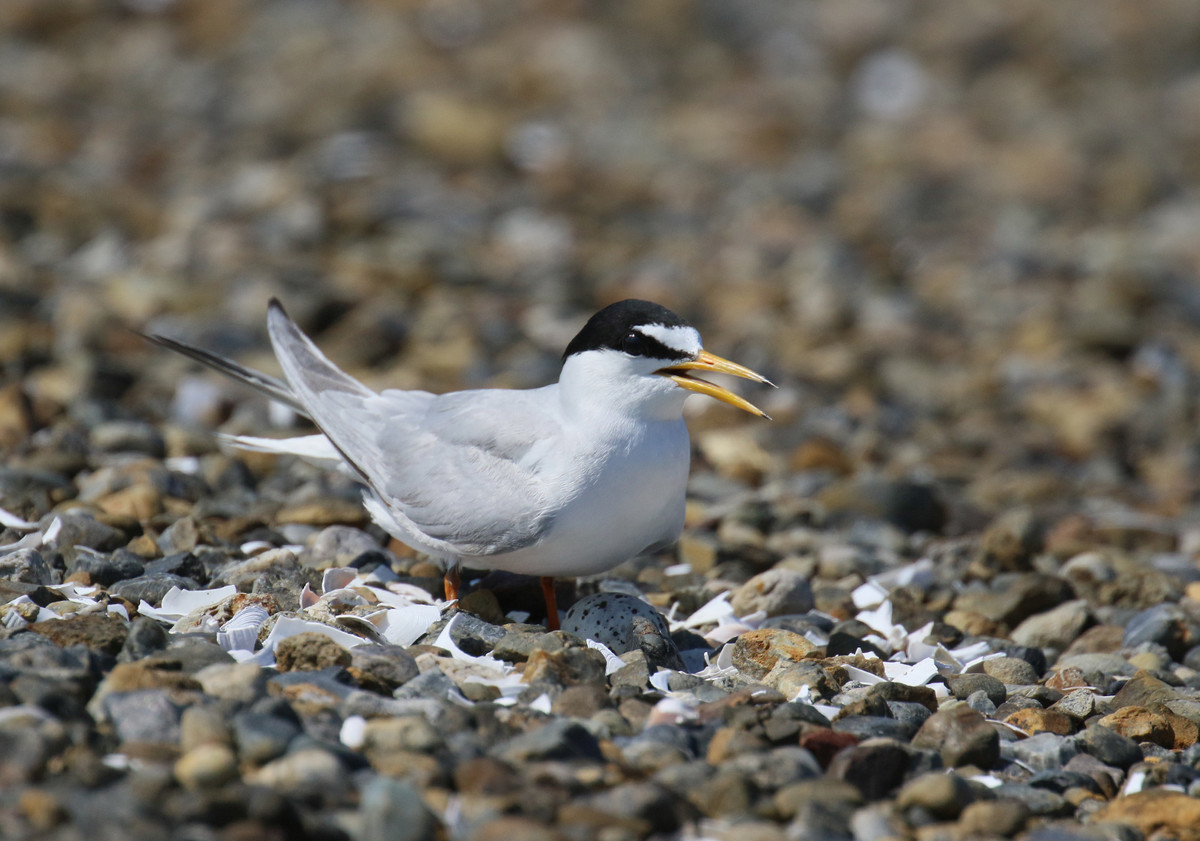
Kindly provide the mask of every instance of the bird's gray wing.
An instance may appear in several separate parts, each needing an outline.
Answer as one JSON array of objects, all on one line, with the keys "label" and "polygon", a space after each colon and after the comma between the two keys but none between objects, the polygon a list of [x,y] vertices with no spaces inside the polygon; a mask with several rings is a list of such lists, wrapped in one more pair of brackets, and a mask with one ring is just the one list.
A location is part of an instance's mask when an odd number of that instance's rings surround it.
[{"label": "bird's gray wing", "polygon": [[250,388],[290,407],[300,413],[307,416],[307,412],[293,393],[287,383],[272,376],[246,367],[232,360],[209,351],[181,341],[160,335],[139,334],[151,342],[179,353],[242,383]]},{"label": "bird's gray wing", "polygon": [[434,551],[453,556],[484,556],[514,551],[533,544],[543,536],[553,518],[544,482],[530,465],[530,454],[535,453],[548,428],[543,417],[525,412],[530,423],[516,422],[501,407],[523,392],[476,391],[437,396],[423,392],[373,392],[332,364],[273,300],[267,320],[272,343],[293,392],[322,431],[369,486],[401,527],[414,529]]}]

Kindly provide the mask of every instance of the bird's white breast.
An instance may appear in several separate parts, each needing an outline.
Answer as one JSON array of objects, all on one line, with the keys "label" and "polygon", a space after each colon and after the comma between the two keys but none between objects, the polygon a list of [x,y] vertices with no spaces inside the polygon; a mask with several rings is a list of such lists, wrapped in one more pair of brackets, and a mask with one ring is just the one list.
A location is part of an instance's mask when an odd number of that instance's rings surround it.
[{"label": "bird's white breast", "polygon": [[688,432],[681,418],[669,421],[617,422],[600,437],[595,426],[589,426],[590,434],[566,438],[557,452],[548,455],[542,468],[556,475],[559,495],[565,500],[545,538],[535,545],[516,552],[486,558],[487,566],[519,573],[567,576],[598,574],[654,546],[674,541],[682,530],[690,455]]}]

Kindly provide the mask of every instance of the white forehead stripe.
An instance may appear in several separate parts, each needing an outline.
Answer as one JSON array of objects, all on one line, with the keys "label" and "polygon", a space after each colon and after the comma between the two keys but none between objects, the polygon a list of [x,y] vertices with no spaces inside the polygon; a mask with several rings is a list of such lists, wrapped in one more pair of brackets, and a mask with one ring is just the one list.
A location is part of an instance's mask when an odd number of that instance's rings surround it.
[{"label": "white forehead stripe", "polygon": [[688,326],[667,326],[659,324],[652,324],[648,325],[642,325],[636,328],[641,333],[660,342],[667,347],[685,354],[693,355],[702,349],[700,335],[695,328]]}]

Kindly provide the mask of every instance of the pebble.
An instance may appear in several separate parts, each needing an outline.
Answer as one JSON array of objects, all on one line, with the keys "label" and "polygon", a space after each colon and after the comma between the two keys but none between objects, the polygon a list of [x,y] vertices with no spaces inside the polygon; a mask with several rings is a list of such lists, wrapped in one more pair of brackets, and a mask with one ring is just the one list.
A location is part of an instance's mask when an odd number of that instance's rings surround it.
[{"label": "pebble", "polygon": [[161,689],[146,689],[135,691],[113,693],[104,698],[103,713],[106,719],[110,721],[119,740],[125,743],[151,743],[174,745],[180,741],[181,732],[180,728],[181,708],[173,699],[169,691]]},{"label": "pebble", "polygon": [[1024,739],[1001,742],[1001,753],[1005,758],[1018,760],[1035,771],[1052,771],[1063,767],[1078,751],[1075,742],[1052,732],[1042,732]]},{"label": "pebble", "polygon": [[437,819],[422,800],[419,791],[406,781],[377,776],[368,782],[362,791],[359,807],[361,831],[358,837],[365,841],[432,841],[437,837],[438,827]]},{"label": "pebble", "polygon": [[912,746],[938,750],[947,766],[958,767],[972,765],[985,770],[992,768],[1000,757],[1000,742],[998,733],[986,721],[982,715],[968,707],[962,706],[936,712],[924,723],[912,739]]},{"label": "pebble", "polygon": [[275,653],[277,668],[282,672],[295,671],[316,671],[333,666],[349,666],[352,661],[351,652],[328,636],[315,632],[304,632],[283,640],[276,647]]},{"label": "pebble", "polygon": [[1047,732],[1062,736],[1069,735],[1075,731],[1076,727],[1075,719],[1063,712],[1051,709],[1029,708],[1014,712],[1004,718],[1004,722],[1031,734]]},{"label": "pebble", "polygon": [[985,674],[995,678],[1005,685],[1030,685],[1038,683],[1039,674],[1031,664],[1022,659],[1014,657],[1003,657],[985,661],[982,666]]},{"label": "pebble", "polygon": [[966,780],[956,774],[938,772],[919,776],[904,785],[896,794],[896,808],[903,810],[917,808],[937,819],[945,821],[956,820],[965,809],[971,805],[976,798],[974,790]]},{"label": "pebble", "polygon": [[1114,712],[1099,719],[1098,724],[1130,739],[1136,742],[1151,742],[1167,748],[1173,747],[1175,739],[1174,733],[1168,721],[1162,716],[1144,707],[1132,706],[1124,706]]},{"label": "pebble", "polygon": [[100,522],[88,514],[76,511],[45,516],[39,524],[40,529],[48,529],[56,518],[61,525],[53,542],[53,547],[61,552],[69,547],[82,546],[101,552],[110,552],[124,545],[127,537],[120,530]]},{"label": "pebble", "polygon": [[827,769],[828,774],[835,779],[841,779],[854,785],[868,799],[879,799],[889,794],[902,782],[910,762],[910,755],[903,745],[893,738],[868,738],[857,745],[842,751],[834,756]]},{"label": "pebble", "polygon": [[737,615],[743,616],[762,611],[768,616],[775,616],[805,613],[813,609],[814,603],[811,585],[805,576],[784,567],[774,567],[769,570],[754,576],[734,592],[731,603]]},{"label": "pebble", "polygon": [[0,577],[7,580],[33,584],[54,584],[54,577],[52,571],[41,554],[33,549],[21,549],[16,551],[0,556]]},{"label": "pebble", "polygon": [[1148,836],[1154,834],[1177,838],[1181,841],[1194,841],[1200,837],[1200,801],[1181,793],[1159,789],[1151,789],[1117,799],[1107,804],[1092,815],[1092,820],[1130,824]]},{"label": "pebble", "polygon": [[982,692],[995,707],[1004,703],[1007,697],[1007,691],[1003,681],[989,674],[975,673],[968,673],[953,677],[948,681],[947,686],[954,697],[962,700],[966,700],[977,692]]},{"label": "pebble", "polygon": [[254,765],[262,765],[282,755],[300,732],[300,728],[297,722],[275,715],[248,711],[236,714],[232,722],[233,733],[238,755],[242,761]]},{"label": "pebble", "polygon": [[817,647],[799,634],[779,629],[765,629],[760,631],[752,631],[742,634],[737,638],[732,655],[733,664],[744,673],[753,678],[763,678],[782,661],[786,663],[797,663],[817,651]]},{"label": "pebble", "polygon": [[267,673],[254,663],[216,663],[198,670],[194,676],[206,694],[215,698],[247,705],[252,703],[265,695],[267,690]]},{"label": "pebble", "polygon": [[221,787],[235,778],[238,774],[237,758],[232,749],[225,745],[208,743],[199,745],[184,753],[174,764],[174,775],[183,787],[189,789],[212,789]]},{"label": "pebble", "polygon": [[1047,611],[1030,616],[1023,620],[1011,633],[1011,640],[1023,645],[1044,648],[1050,648],[1061,651],[1077,639],[1093,620],[1092,614],[1085,599],[1075,599],[1061,604]]},{"label": "pebble", "polygon": [[233,744],[233,735],[228,718],[215,706],[203,706],[195,705],[183,709],[180,720],[180,745],[185,753],[199,746],[212,744],[229,746]]},{"label": "pebble", "polygon": [[295,751],[270,761],[245,776],[254,784],[266,786],[293,797],[333,797],[350,783],[345,770],[335,754],[323,749],[312,747]]}]

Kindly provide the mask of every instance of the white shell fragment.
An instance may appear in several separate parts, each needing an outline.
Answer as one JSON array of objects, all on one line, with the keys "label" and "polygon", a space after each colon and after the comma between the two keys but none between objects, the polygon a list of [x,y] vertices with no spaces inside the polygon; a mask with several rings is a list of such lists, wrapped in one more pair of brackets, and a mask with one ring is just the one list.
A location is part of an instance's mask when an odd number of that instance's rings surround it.
[{"label": "white shell fragment", "polygon": [[237,588],[232,585],[208,590],[186,591],[174,586],[163,597],[160,608],[156,608],[143,600],[139,603],[138,614],[163,621],[175,623],[194,612],[206,609],[237,593]]},{"label": "white shell fragment", "polygon": [[256,645],[259,631],[269,618],[270,614],[266,609],[258,605],[251,605],[242,609],[231,619],[223,625],[217,634],[217,643],[226,651],[253,651]]}]

